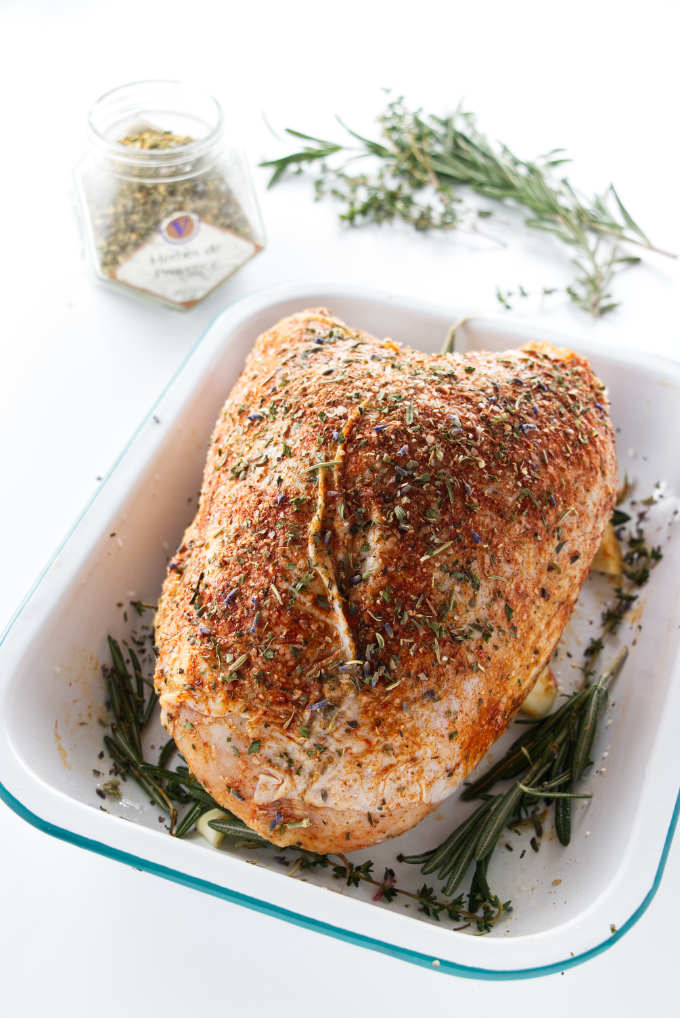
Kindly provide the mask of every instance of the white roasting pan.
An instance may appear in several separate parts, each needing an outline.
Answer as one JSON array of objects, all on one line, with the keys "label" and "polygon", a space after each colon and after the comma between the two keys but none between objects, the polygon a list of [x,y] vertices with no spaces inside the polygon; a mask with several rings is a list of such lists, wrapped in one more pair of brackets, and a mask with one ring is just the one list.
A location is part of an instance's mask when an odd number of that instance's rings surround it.
[{"label": "white roasting pan", "polygon": [[[515,323],[506,317],[475,318],[459,329],[457,348],[501,350],[536,338],[572,347],[587,355],[609,388],[618,440],[619,470],[635,481],[637,500],[657,493],[644,524],[648,542],[662,546],[663,555],[624,626],[602,656],[603,665],[624,641],[631,649],[600,730],[595,766],[583,781],[595,797],[578,802],[571,845],[563,850],[547,825],[539,852],[496,851],[489,873],[492,888],[515,909],[485,937],[455,930],[447,919],[435,923],[400,895],[390,904],[372,902],[374,887],[346,888],[323,867],[298,872],[291,880],[277,850],[213,849],[196,833],[183,841],[169,836],[157,811],[128,780],[120,803],[95,795],[103,728],[105,693],[99,666],[107,659],[106,633],[124,639],[141,620],[128,608],[126,623],[119,602],[156,600],[168,560],[194,512],[208,440],[215,420],[256,336],[285,315],[303,308],[325,306],[353,325],[427,351],[438,351],[449,327],[466,309],[433,306],[386,292],[329,286],[286,286],[248,297],[218,316],[142,422],[8,627],[0,648],[0,796],[19,816],[48,833],[111,858],[281,919],[439,971],[480,979],[526,978],[568,968],[612,946],[644,912],[659,885],[678,814],[678,748],[680,744],[680,536],[673,531],[680,491],[680,365],[667,360],[606,348]],[[417,867],[394,864],[398,852],[419,853],[440,841],[471,808],[455,794],[413,831],[355,857],[374,859],[376,873],[395,865],[399,885],[415,890],[424,883]],[[584,647],[599,627],[602,609],[616,584],[602,577],[589,578],[562,641],[555,669],[565,690],[575,683]],[[508,735],[488,754],[485,767],[507,743]]]}]

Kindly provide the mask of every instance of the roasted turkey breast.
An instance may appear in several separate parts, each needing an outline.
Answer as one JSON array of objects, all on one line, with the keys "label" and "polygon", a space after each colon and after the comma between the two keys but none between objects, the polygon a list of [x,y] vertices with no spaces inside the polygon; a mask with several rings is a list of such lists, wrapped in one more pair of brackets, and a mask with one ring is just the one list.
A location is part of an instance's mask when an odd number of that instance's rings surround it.
[{"label": "roasted turkey breast", "polygon": [[615,495],[615,448],[605,389],[582,357],[541,343],[499,354],[429,355],[361,332],[322,309],[293,314],[259,337],[219,417],[209,449],[198,511],[169,567],[155,622],[158,657],[155,679],[164,723],[190,768],[215,799],[272,842],[322,852],[355,850],[399,834],[419,822],[463,780],[505,728],[548,660],[565,626],[611,513]]}]

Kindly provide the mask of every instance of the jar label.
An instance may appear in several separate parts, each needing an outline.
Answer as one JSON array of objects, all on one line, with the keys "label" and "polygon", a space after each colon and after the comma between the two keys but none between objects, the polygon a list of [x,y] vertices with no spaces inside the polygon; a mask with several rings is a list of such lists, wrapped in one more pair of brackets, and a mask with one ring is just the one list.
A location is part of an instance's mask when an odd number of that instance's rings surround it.
[{"label": "jar label", "polygon": [[177,304],[190,304],[200,300],[252,256],[257,249],[254,243],[234,233],[208,224],[191,212],[179,211],[166,218],[152,237],[115,271],[115,278],[120,282],[152,294]]}]

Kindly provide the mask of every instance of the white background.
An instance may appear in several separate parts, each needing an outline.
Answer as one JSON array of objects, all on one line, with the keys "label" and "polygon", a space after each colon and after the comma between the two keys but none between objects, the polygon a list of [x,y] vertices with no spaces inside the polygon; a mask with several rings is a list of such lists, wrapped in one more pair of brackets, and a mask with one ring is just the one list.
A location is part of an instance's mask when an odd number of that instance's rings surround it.
[{"label": "white background", "polygon": [[[254,171],[268,234],[268,249],[201,306],[184,316],[95,286],[82,261],[69,190],[71,169],[84,150],[86,110],[99,94],[120,83],[146,77],[180,77],[202,85],[227,106],[231,130],[254,162],[281,150],[264,122],[340,137],[333,113],[368,132],[387,85],[438,112],[464,99],[487,131],[528,156],[563,144],[575,158],[572,177],[593,190],[613,180],[632,212],[660,247],[680,248],[678,208],[677,53],[680,19],[675,3],[429,3],[244,3],[214,2],[4,2],[0,7],[2,130],[0,137],[2,337],[0,351],[0,421],[3,546],[0,623],[7,619],[130,434],[200,333],[223,306],[266,285],[295,280],[362,282],[444,302],[466,311],[497,310],[495,287],[558,285],[569,281],[565,257],[547,239],[493,227],[508,246],[469,235],[417,237],[401,229],[340,230],[331,207],[313,203],[302,180],[265,193],[265,171]],[[652,1007],[670,1014],[677,999],[677,902],[680,897],[680,844],[672,849],[661,890],[640,923],[608,953],[576,969],[533,982],[492,984],[449,978],[313,935],[84,853],[40,834],[0,806],[0,1013],[10,1016],[196,1015],[213,1011],[252,1015],[465,1013],[470,1018],[497,1013],[595,1014],[613,1006],[622,1017]],[[678,355],[678,264],[652,256],[617,284],[624,307],[602,322],[592,322],[558,296],[520,308],[550,326]]]}]

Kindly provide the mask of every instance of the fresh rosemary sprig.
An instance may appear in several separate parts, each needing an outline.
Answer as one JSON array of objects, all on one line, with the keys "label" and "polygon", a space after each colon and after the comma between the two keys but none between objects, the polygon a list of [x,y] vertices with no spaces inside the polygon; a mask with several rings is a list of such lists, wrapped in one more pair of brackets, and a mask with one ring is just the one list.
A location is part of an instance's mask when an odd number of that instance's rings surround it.
[{"label": "fresh rosemary sprig", "polygon": [[[528,211],[526,226],[552,234],[570,249],[576,274],[566,291],[572,301],[597,318],[618,306],[610,294],[615,273],[640,261],[639,257],[625,253],[624,248],[630,245],[676,257],[653,246],[623,204],[612,184],[604,193],[585,200],[557,169],[569,161],[560,148],[532,160],[521,159],[507,145],[491,143],[478,128],[474,115],[459,108],[449,116],[441,117],[408,107],[402,97],[389,101],[377,118],[382,140],[367,139],[341,124],[353,140],[346,144],[333,142],[290,129],[286,132],[304,144],[291,153],[259,164],[272,169],[269,186],[276,184],[288,171],[300,172],[312,168],[317,199],[327,195],[341,202],[340,219],[350,224],[402,221],[421,231],[454,229],[492,215],[492,210],[465,206],[459,188],[466,187],[488,199],[517,206]],[[354,169],[355,161],[371,156],[378,169],[361,173]]]},{"label": "fresh rosemary sprig", "polygon": [[[126,663],[125,655],[118,642],[109,635],[108,644],[111,656],[111,667],[104,670],[108,693],[108,702],[113,718],[109,734],[104,736],[104,744],[120,776],[132,779],[149,799],[170,817],[169,832],[181,837],[190,832],[204,811],[219,806],[183,765],[172,771],[166,767],[176,748],[172,739],[161,748],[158,766],[145,761],[142,741],[143,733],[151,718],[157,699],[152,683],[144,677],[137,654],[131,646],[127,648],[130,666]],[[189,806],[178,824],[178,806]]]},{"label": "fresh rosemary sprig", "polygon": [[134,681],[127,666],[119,644],[109,636],[108,643],[112,661],[111,668],[105,671],[110,708],[114,718],[109,735],[104,736],[105,745],[120,774],[131,777],[153,803],[170,816],[170,829],[173,833],[177,817],[177,812],[166,791],[152,776],[145,773],[142,749],[142,732],[149,720],[156,702],[156,695],[153,689],[147,694],[140,664],[136,654],[131,647],[128,651],[134,674]]},{"label": "fresh rosemary sprig", "polygon": [[[625,647],[598,680],[573,693],[555,713],[534,724],[516,740],[497,764],[464,789],[462,799],[483,799],[477,809],[438,846],[422,854],[401,857],[401,861],[420,866],[424,876],[433,873],[443,882],[444,895],[454,895],[474,861],[475,869],[469,894],[469,908],[474,909],[480,894],[492,898],[486,877],[488,865],[504,828],[529,815],[537,799],[554,805],[556,830],[560,843],[568,846],[571,836],[571,803],[574,798],[590,797],[588,793],[575,792],[574,787],[588,765],[598,723],[609,687],[621,670],[628,652]],[[490,791],[498,782],[510,778],[512,783],[503,791],[492,795]]]}]

